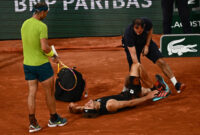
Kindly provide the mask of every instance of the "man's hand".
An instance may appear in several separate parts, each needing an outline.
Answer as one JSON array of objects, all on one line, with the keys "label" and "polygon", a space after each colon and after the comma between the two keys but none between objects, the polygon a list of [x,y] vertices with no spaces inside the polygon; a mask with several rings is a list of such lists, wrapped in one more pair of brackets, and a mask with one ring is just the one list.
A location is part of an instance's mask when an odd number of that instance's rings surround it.
[{"label": "man's hand", "polygon": [[143,56],[147,55],[149,51],[149,46],[147,45],[145,45],[143,51],[142,52]]},{"label": "man's hand", "polygon": [[77,108],[77,104],[76,104],[72,102],[69,104],[69,111],[72,113],[77,113],[76,106]]},{"label": "man's hand", "polygon": [[156,97],[159,92],[158,90],[154,90],[154,91],[149,92],[146,97],[148,98],[146,99],[151,99],[155,97]]},{"label": "man's hand", "polygon": [[76,104],[72,102],[69,104],[69,110],[72,114],[73,113],[77,114],[82,112],[84,108],[84,106],[79,106]]},{"label": "man's hand", "polygon": [[55,54],[52,58],[52,61],[55,63],[59,63],[59,56],[58,58]]},{"label": "man's hand", "polygon": [[151,42],[153,30],[153,28],[151,28],[148,33],[147,40],[145,46],[143,50],[143,56],[147,55],[149,51],[149,46]]},{"label": "man's hand", "polygon": [[133,63],[138,63],[137,53],[136,50],[135,46],[131,47],[128,47],[128,49],[130,52]]}]

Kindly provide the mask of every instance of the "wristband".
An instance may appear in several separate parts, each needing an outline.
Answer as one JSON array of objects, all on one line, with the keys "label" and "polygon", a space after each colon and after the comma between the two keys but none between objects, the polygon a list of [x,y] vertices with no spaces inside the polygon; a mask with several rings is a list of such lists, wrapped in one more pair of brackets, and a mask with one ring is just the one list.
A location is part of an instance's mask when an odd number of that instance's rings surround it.
[{"label": "wristband", "polygon": [[45,55],[49,57],[53,57],[54,55],[54,53],[52,49],[49,53],[45,53]]}]

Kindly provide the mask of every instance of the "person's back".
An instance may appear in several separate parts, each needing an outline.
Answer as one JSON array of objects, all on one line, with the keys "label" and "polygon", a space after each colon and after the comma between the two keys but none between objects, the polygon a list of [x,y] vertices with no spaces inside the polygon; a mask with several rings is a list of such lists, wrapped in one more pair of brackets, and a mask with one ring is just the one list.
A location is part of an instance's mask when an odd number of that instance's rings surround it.
[{"label": "person's back", "polygon": [[26,65],[34,66],[38,66],[43,64],[49,61],[47,56],[46,56],[41,48],[40,39],[49,37],[47,35],[47,26],[43,22],[32,17],[32,18],[26,20],[23,24],[21,29],[21,33],[23,45],[24,63]]}]

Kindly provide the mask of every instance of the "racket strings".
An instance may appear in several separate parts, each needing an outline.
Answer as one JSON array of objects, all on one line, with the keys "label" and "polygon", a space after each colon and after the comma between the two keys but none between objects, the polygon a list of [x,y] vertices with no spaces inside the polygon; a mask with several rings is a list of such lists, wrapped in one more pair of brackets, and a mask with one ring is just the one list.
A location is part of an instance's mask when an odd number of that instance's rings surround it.
[{"label": "racket strings", "polygon": [[59,86],[64,90],[66,91],[70,91],[74,89],[77,85],[77,77],[75,73],[72,69],[67,66],[63,64],[61,64],[62,66],[61,68],[59,62],[58,64],[58,69],[57,73],[59,73],[61,69],[66,68],[70,70],[72,72],[75,79],[75,82],[73,87],[69,89],[64,88],[60,82],[58,81]]}]

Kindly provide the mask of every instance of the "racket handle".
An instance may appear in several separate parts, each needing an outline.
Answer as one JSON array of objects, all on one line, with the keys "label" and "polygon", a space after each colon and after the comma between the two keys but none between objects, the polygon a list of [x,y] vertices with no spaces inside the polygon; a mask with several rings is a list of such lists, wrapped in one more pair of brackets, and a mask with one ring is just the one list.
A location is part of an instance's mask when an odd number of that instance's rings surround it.
[{"label": "racket handle", "polygon": [[[58,64],[56,65],[58,65],[57,69],[57,73],[59,73],[60,69],[64,67],[69,68],[69,67],[64,64],[61,60],[58,60]],[[61,68],[60,66],[61,64]]]},{"label": "racket handle", "polygon": [[[52,50],[57,57],[58,57],[58,54],[53,44],[52,47],[51,45]],[[62,61],[58,59],[58,64],[63,65],[61,66],[65,66]]]},{"label": "racket handle", "polygon": [[58,60],[58,64],[63,65],[61,66],[65,66],[61,60]]},{"label": "racket handle", "polygon": [[58,57],[58,54],[53,44],[51,47],[51,48],[55,55]]}]

